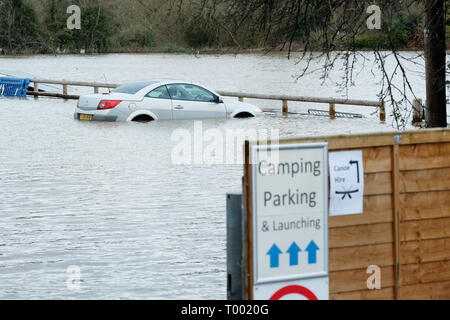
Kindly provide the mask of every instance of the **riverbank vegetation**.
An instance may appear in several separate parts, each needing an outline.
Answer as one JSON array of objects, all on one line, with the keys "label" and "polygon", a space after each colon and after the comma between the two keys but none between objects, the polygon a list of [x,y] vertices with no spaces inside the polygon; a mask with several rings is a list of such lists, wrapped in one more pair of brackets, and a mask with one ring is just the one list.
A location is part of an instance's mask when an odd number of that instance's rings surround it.
[{"label": "riverbank vegetation", "polygon": [[[321,6],[314,6],[315,14],[310,16],[315,18],[296,25],[296,30],[288,33],[286,29],[291,27],[291,22],[281,19],[261,22],[258,18],[265,14],[264,8],[255,1],[254,18],[236,15],[236,10],[249,11],[230,0],[215,1],[195,0],[186,1],[172,0],[27,0],[0,0],[0,46],[6,54],[35,53],[77,53],[81,51],[89,53],[124,52],[191,52],[229,49],[250,50],[255,49],[300,50],[307,46],[312,46],[319,51],[323,35],[320,31],[322,27],[321,15],[326,14],[326,10],[321,11]],[[409,49],[422,49],[424,24],[422,5],[406,6],[394,1],[392,7],[383,16],[382,30],[367,30],[352,37],[352,44],[355,49],[377,49],[390,48],[394,40],[396,48]],[[66,25],[69,15],[66,10],[72,3],[81,7],[81,30],[69,30]],[[347,41],[336,42],[336,49],[348,46]],[[341,16],[341,12],[336,12],[336,22]],[[253,5],[247,1],[242,1],[247,6]],[[364,22],[368,14],[359,20]],[[279,38],[289,34],[289,38]]]}]

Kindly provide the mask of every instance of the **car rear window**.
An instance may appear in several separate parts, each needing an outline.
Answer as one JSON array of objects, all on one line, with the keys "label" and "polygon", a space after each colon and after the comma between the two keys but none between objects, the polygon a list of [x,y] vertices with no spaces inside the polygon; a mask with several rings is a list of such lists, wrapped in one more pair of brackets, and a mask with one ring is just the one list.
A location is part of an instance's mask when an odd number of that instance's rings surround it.
[{"label": "car rear window", "polygon": [[117,93],[135,94],[142,89],[146,87],[155,83],[157,82],[152,81],[154,82],[139,82],[127,84],[119,87],[111,91]]}]

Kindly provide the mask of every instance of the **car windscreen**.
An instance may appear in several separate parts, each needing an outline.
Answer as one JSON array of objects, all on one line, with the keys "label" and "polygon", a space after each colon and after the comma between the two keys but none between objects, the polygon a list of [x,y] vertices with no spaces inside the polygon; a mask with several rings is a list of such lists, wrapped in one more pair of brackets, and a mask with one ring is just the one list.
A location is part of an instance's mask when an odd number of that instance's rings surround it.
[{"label": "car windscreen", "polygon": [[135,82],[137,83],[132,83],[124,85],[121,86],[111,91],[117,93],[135,94],[142,89],[146,87],[155,83],[157,82]]}]

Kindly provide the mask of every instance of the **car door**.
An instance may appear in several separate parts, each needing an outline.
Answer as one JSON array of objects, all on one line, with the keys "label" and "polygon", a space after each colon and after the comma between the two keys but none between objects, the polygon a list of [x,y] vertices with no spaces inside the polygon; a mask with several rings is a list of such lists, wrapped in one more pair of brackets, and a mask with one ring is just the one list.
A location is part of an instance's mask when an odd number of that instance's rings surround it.
[{"label": "car door", "polygon": [[173,111],[173,119],[191,119],[214,118],[226,118],[226,108],[223,102],[218,103],[215,95],[211,92],[199,86],[191,84],[182,83],[178,84],[171,84],[166,86],[172,99]]},{"label": "car door", "polygon": [[142,110],[149,111],[153,113],[157,116],[159,120],[170,120],[173,118],[172,109],[172,101],[169,94],[167,87],[164,85],[154,89],[145,96],[141,102],[136,103],[136,111]]}]

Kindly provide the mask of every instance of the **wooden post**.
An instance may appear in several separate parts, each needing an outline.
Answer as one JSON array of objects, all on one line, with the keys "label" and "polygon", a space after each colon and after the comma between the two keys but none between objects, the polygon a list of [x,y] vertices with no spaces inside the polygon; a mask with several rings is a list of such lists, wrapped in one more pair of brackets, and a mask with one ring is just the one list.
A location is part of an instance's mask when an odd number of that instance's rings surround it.
[{"label": "wooden post", "polygon": [[386,117],[385,104],[384,100],[381,100],[380,105],[380,112],[379,117],[381,122],[385,122],[386,121]]},{"label": "wooden post", "polygon": [[335,119],[335,105],[334,103],[330,103],[329,106],[329,115],[330,119]]},{"label": "wooden post", "polygon": [[[38,93],[39,91],[39,86],[38,88],[39,84],[36,82],[34,82],[34,92]],[[38,99],[38,95],[35,95],[34,98],[37,99]]]},{"label": "wooden post", "polygon": [[240,102],[244,102],[244,97],[238,97],[238,99]]},{"label": "wooden post", "polygon": [[287,115],[288,113],[288,101],[286,100],[282,100],[282,110],[283,114]]},{"label": "wooden post", "polygon": [[68,89],[66,84],[63,84],[63,95],[68,95]]},{"label": "wooden post", "polygon": [[422,99],[414,99],[413,104],[413,117],[412,124],[415,125],[419,125],[422,123],[423,119],[423,108]]},{"label": "wooden post", "polygon": [[95,86],[94,89],[94,93],[97,94],[99,93],[99,87]]},{"label": "wooden post", "polygon": [[243,267],[245,270],[245,276],[244,280],[245,288],[245,294],[243,298],[246,300],[253,300],[253,285],[254,281],[253,276],[253,225],[252,215],[253,213],[252,200],[252,176],[250,152],[250,145],[249,141],[245,141],[244,148],[244,166],[243,189],[244,221],[244,230],[243,239],[245,242],[243,246]]},{"label": "wooden post", "polygon": [[395,141],[392,147],[392,199],[393,221],[393,225],[394,257],[394,299],[398,301],[400,290],[401,285],[400,274],[401,270],[400,253],[400,208],[400,178],[399,159],[400,155],[399,150],[399,143],[401,143],[401,136],[394,137]]}]

